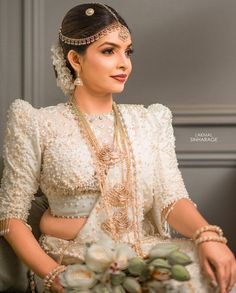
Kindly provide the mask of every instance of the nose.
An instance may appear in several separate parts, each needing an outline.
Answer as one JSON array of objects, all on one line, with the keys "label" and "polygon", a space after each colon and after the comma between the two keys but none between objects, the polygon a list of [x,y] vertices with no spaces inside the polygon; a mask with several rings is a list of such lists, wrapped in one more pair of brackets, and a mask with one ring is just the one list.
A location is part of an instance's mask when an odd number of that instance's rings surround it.
[{"label": "nose", "polygon": [[130,69],[128,68],[132,66],[131,65],[130,58],[128,58],[125,52],[124,53],[120,53],[119,55],[118,64],[118,68],[120,68],[124,70]]}]

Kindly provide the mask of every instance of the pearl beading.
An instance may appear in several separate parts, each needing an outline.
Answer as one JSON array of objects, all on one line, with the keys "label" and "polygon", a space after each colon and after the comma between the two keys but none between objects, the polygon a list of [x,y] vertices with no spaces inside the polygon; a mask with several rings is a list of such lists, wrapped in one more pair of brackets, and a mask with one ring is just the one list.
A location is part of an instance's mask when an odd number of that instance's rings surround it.
[{"label": "pearl beading", "polygon": [[193,240],[195,240],[204,232],[210,231],[215,232],[220,236],[223,236],[223,232],[221,228],[219,226],[213,225],[208,225],[204,226],[196,230],[196,231],[192,237]]},{"label": "pearl beading", "polygon": [[225,244],[227,243],[227,239],[225,237],[221,236],[202,236],[204,237],[199,237],[196,241],[195,239],[195,244],[198,245],[204,242],[212,241],[215,242],[220,242]]},{"label": "pearl beading", "polygon": [[44,279],[43,282],[44,280],[44,286],[45,292],[51,292],[51,288],[54,281],[57,276],[61,273],[66,270],[66,266],[64,265],[59,265],[53,269]]},{"label": "pearl beading", "polygon": [[[37,109],[32,107],[28,102],[18,99],[12,103],[8,113],[7,132],[4,148],[5,164],[0,192],[0,218],[3,224],[6,219],[15,218],[21,219],[26,222],[31,202],[39,186],[49,200],[60,202],[62,206],[75,196],[82,193],[87,194],[91,191],[97,194],[99,199],[98,186],[91,157],[78,128],[78,124],[68,104],[63,103],[53,106]],[[137,169],[138,191],[140,200],[146,202],[144,211],[142,201],[139,212],[145,214],[152,209],[152,224],[157,226],[155,234],[169,235],[165,226],[161,221],[161,212],[165,207],[181,198],[189,198],[180,173],[178,169],[174,148],[174,139],[171,121],[171,113],[168,108],[160,104],[153,104],[146,109],[143,105],[120,104],[119,107],[125,118],[124,122],[128,129],[132,142]],[[15,169],[9,168],[9,158],[14,163]],[[110,119],[103,119],[104,123]],[[112,136],[110,131],[106,134]],[[117,172],[117,177],[122,175]]]}]

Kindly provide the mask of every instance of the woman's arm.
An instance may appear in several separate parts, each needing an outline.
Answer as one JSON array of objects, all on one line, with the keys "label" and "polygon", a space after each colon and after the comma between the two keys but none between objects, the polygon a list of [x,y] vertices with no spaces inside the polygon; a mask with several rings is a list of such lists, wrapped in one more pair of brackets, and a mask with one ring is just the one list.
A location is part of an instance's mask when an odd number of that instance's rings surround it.
[{"label": "woman's arm", "polygon": [[[9,219],[9,232],[4,236],[5,238],[14,250],[18,257],[33,271],[40,277],[43,279],[58,266],[58,263],[45,253],[29,229],[21,220],[17,219]],[[63,293],[64,290],[59,281],[58,275],[53,282],[51,289],[52,292],[57,293]]]},{"label": "woman's arm", "polygon": [[[42,157],[39,116],[38,110],[33,108],[28,102],[17,99],[11,105],[7,114],[7,120],[4,143],[3,153],[4,163],[3,176],[1,180],[0,193],[0,236],[4,236],[19,257],[24,263],[38,275],[43,278],[57,266],[59,265],[43,251],[26,225],[32,200],[39,187]],[[62,287],[56,284],[56,280],[53,284],[53,292],[62,292]]]},{"label": "woman's arm", "polygon": [[[169,214],[167,218],[167,221],[170,225],[172,227],[178,232],[187,237],[190,238],[194,235],[195,231],[201,227],[202,227],[209,224],[208,223],[199,212],[191,201],[187,199],[179,199],[175,204],[173,209]],[[211,233],[216,234],[214,232],[204,232],[211,234]]]},{"label": "woman's arm", "polygon": [[[205,242],[198,245],[198,251],[201,265],[211,280],[218,281],[220,287],[221,293],[227,292],[232,288],[236,281],[236,265],[235,258],[233,254],[230,250],[225,244],[216,242]],[[192,238],[197,229],[206,225],[208,225],[208,223],[189,200],[185,199],[181,199],[175,203],[174,207],[167,217],[167,222],[178,232],[182,234],[187,237]],[[209,232],[201,233],[201,236],[215,235],[215,232]]]},{"label": "woman's arm", "polygon": [[9,223],[9,232],[4,236],[20,259],[39,276],[43,278],[56,267],[59,265],[56,262],[44,252],[30,230],[21,220],[15,219],[11,219]]},{"label": "woman's arm", "polygon": [[[166,107],[159,104],[154,104],[148,107],[150,115],[150,120],[154,135],[157,141],[157,154],[155,170],[154,201],[154,206],[153,215],[161,235],[166,235],[166,217],[168,222],[174,229],[187,237],[193,237],[194,232],[199,228],[208,224],[206,220],[201,215],[190,200],[179,168],[175,151],[175,139],[172,124],[172,112]],[[222,293],[226,292],[226,288],[231,288],[236,281],[236,268],[235,259],[232,253],[225,244],[210,241],[202,243],[198,245],[198,251],[201,265],[212,280],[218,280]],[[209,235],[216,235],[212,232],[204,232],[204,236]],[[174,203],[173,209],[171,208]]]}]

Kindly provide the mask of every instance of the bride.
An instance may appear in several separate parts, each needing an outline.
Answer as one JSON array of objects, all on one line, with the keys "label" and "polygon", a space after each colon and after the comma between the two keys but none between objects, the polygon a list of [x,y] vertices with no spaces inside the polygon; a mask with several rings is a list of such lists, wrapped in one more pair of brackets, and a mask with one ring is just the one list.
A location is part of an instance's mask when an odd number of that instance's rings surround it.
[{"label": "bride", "polygon": [[[189,283],[189,292],[209,292],[218,286],[221,293],[229,292],[234,286],[236,279],[236,266],[234,256],[226,244],[226,240],[220,227],[209,224],[201,215],[187,193],[176,159],[171,110],[161,104],[153,104],[146,108],[142,105],[116,104],[111,94],[122,92],[132,69],[131,57],[133,48],[130,30],[126,23],[116,11],[107,5],[99,3],[80,4],[72,9],[64,16],[59,33],[58,43],[52,47],[54,66],[58,85],[68,98],[67,102],[53,106],[37,109],[25,101],[16,99],[9,108],[4,148],[4,169],[0,194],[0,231],[26,265],[35,273],[38,291],[65,292],[59,280],[59,275],[66,269],[66,265],[76,263],[83,258],[86,242],[96,242],[102,239],[111,239],[116,242],[124,242],[131,246],[139,256],[144,257],[153,245],[167,241],[177,242],[195,261],[190,267],[192,277]],[[41,218],[40,227],[42,234],[39,244],[35,239],[27,222],[28,213],[35,194],[39,187],[48,198],[49,206]],[[188,239],[171,239],[169,225]]]}]

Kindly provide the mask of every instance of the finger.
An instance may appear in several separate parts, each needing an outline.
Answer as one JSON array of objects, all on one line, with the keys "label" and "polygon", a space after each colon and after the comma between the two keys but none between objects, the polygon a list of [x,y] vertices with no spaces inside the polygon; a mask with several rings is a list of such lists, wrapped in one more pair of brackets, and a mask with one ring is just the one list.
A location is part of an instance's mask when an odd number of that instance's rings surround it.
[{"label": "finger", "polygon": [[228,292],[230,291],[232,286],[233,286],[234,281],[234,277],[233,272],[234,274],[233,269],[233,264],[230,264],[228,265],[229,269],[229,273],[227,285],[227,292]]},{"label": "finger", "polygon": [[217,280],[220,287],[220,291],[221,293],[225,293],[226,291],[226,286],[225,271],[224,267],[219,265],[217,268],[216,272],[217,276]]},{"label": "finger", "polygon": [[203,268],[206,274],[210,280],[212,283],[212,281],[216,282],[216,277],[213,271],[211,266],[207,260],[204,260],[202,264],[203,266]]},{"label": "finger", "polygon": [[225,278],[226,290],[228,291],[230,286],[231,278],[231,271],[232,267],[231,262],[229,263],[224,266],[225,270]]},{"label": "finger", "polygon": [[229,291],[233,289],[231,288],[233,288],[235,283],[236,283],[236,263],[234,260],[234,262],[231,269],[231,275],[230,284],[228,288]]}]

